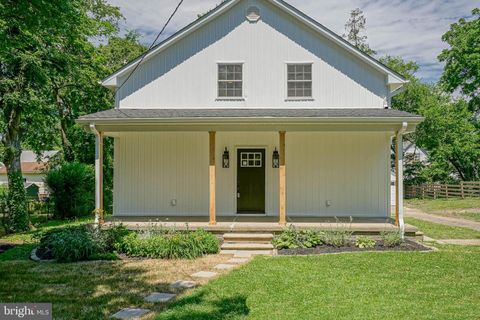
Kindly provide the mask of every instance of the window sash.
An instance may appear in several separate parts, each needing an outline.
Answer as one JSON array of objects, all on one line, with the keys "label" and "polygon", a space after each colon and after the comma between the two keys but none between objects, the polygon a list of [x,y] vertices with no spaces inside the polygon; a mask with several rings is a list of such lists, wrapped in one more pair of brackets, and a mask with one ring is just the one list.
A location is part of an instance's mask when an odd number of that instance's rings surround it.
[{"label": "window sash", "polygon": [[243,97],[243,64],[218,64],[218,97],[225,98]]},{"label": "window sash", "polygon": [[287,64],[287,98],[312,98],[312,64]]}]

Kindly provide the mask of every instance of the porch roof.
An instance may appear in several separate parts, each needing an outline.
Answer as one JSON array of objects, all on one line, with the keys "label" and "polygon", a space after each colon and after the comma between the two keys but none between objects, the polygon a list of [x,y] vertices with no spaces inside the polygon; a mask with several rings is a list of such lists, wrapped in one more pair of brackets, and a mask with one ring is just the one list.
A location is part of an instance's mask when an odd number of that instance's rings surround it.
[{"label": "porch roof", "polygon": [[291,108],[287,109],[262,108],[260,109],[240,109],[236,108],[228,109],[166,109],[160,108],[158,109],[112,109],[82,116],[77,120],[81,123],[84,122],[130,120],[157,120],[176,119],[180,120],[195,119],[234,119],[285,118],[306,118],[339,119],[382,119],[420,122],[424,119],[419,116],[403,111],[392,109],[366,108],[308,109]]},{"label": "porch roof", "polygon": [[92,124],[104,127],[108,131],[122,129],[117,126],[137,127],[141,126],[152,129],[156,126],[169,127],[173,125],[191,125],[198,129],[200,125],[228,125],[237,124],[262,126],[295,125],[313,125],[317,127],[319,124],[334,125],[340,130],[340,124],[354,125],[386,125],[382,130],[388,129],[407,122],[409,126],[408,131],[413,130],[417,124],[423,121],[422,117],[403,111],[391,109],[369,108],[339,108],[335,109],[325,108],[312,109],[289,108],[281,108],[241,109],[237,108],[225,109],[212,108],[206,109],[169,109],[159,108],[157,109],[112,109],[82,116],[76,121],[80,124],[87,126]]}]

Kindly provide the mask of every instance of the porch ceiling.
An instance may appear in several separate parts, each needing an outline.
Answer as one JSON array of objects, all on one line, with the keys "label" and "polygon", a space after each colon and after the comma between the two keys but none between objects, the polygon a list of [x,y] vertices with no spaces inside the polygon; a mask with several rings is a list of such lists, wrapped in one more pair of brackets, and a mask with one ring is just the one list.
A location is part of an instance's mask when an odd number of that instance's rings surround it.
[{"label": "porch ceiling", "polygon": [[361,109],[357,108],[343,109],[271,109],[267,108],[259,109],[233,109],[112,109],[80,117],[76,122],[86,126],[94,124],[98,130],[107,132],[142,131],[206,131],[210,130],[223,131],[277,131],[281,130],[290,131],[396,131],[404,122],[408,123],[407,131],[413,131],[416,125],[421,122],[423,118],[406,112],[390,109]]}]

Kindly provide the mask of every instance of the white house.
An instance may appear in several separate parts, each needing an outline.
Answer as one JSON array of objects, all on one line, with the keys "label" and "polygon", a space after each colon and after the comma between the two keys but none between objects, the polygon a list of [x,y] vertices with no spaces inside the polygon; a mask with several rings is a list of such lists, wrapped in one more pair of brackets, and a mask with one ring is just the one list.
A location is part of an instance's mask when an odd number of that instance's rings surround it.
[{"label": "white house", "polygon": [[[39,187],[38,194],[43,195],[48,194],[48,190],[44,181],[45,176],[45,172],[49,159],[56,155],[59,152],[54,150],[50,151],[45,151],[38,155],[33,151],[27,150],[22,151],[20,159],[21,163],[22,175],[24,179],[25,187],[27,187],[33,184]],[[4,164],[0,162],[0,185],[4,185],[8,184],[8,180],[6,168]]]},{"label": "white house", "polygon": [[[219,216],[263,215],[277,219],[280,224],[285,224],[288,217],[322,217],[385,218],[390,216],[390,148],[393,137],[397,136],[399,186],[402,191],[402,134],[413,131],[422,118],[408,113],[390,109],[390,98],[407,82],[403,77],[359,50],[308,16],[281,0],[229,0],[145,53],[145,57],[131,62],[104,80],[103,85],[117,91],[114,109],[80,117],[78,122],[91,130],[97,138],[97,208],[102,208],[102,143],[104,136],[114,137],[114,217],[203,216],[213,225]],[[400,191],[397,222],[402,225],[402,196]]]}]

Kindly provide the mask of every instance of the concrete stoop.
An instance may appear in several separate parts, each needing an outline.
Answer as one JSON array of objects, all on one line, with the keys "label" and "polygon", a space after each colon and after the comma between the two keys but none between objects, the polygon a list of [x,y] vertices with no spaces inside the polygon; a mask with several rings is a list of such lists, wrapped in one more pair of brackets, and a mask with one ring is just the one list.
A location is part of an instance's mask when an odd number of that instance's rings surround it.
[{"label": "concrete stoop", "polygon": [[236,254],[241,253],[247,255],[272,255],[274,252],[274,248],[272,244],[273,237],[274,237],[272,233],[225,233],[223,236],[224,241],[221,247],[221,254]]}]

